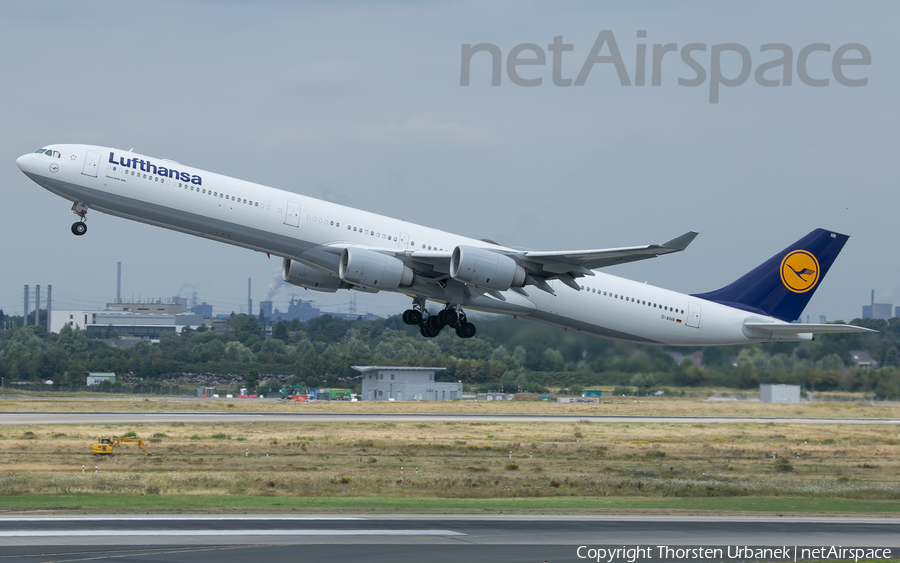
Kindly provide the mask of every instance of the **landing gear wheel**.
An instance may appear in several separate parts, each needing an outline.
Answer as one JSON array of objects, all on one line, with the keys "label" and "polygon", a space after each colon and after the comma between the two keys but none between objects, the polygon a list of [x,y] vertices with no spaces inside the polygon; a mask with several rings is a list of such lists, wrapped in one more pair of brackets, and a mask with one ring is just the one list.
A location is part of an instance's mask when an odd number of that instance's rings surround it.
[{"label": "landing gear wheel", "polygon": [[438,315],[431,315],[424,320],[424,325],[428,330],[436,335],[443,329],[445,325],[441,321]]},{"label": "landing gear wheel", "polygon": [[433,331],[428,327],[426,323],[423,323],[420,327],[420,333],[423,337],[428,338],[432,338],[437,337],[440,331]]},{"label": "landing gear wheel", "polygon": [[467,322],[456,325],[456,333],[459,337],[464,339],[471,338],[475,335],[477,331],[475,325]]},{"label": "landing gear wheel", "polygon": [[458,314],[456,310],[451,308],[441,310],[438,314],[438,318],[443,325],[449,326],[455,328],[457,324],[459,318]]},{"label": "landing gear wheel", "polygon": [[84,235],[87,231],[87,227],[86,223],[82,222],[77,222],[72,225],[71,230],[74,235],[79,236]]},{"label": "landing gear wheel", "polygon": [[422,321],[422,313],[415,309],[408,309],[402,314],[402,319],[405,324],[412,325],[419,325]]}]

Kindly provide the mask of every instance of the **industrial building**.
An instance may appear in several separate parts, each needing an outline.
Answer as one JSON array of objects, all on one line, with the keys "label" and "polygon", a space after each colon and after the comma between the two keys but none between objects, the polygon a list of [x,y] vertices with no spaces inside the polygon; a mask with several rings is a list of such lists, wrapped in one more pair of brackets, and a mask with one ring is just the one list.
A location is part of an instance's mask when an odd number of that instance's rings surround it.
[{"label": "industrial building", "polygon": [[760,387],[760,401],[767,403],[800,403],[800,386],[796,385],[778,384],[762,384]]},{"label": "industrial building", "polygon": [[175,303],[164,303],[158,301],[154,303],[106,303],[106,310],[111,311],[118,311],[146,315],[172,315],[181,314],[183,310],[181,304]]},{"label": "industrial building", "polygon": [[192,314],[156,314],[110,311],[77,311],[55,310],[51,319],[51,332],[58,333],[65,325],[87,331],[100,336],[109,331],[122,335],[126,335],[151,340],[158,340],[161,334],[165,332],[172,332],[179,333],[186,327],[197,328],[203,323],[203,319],[198,315]]},{"label": "industrial building", "polygon": [[362,388],[361,399],[366,400],[382,401],[391,400],[454,400],[462,397],[462,386],[461,382],[453,383],[443,383],[435,382],[435,373],[447,369],[442,367],[402,367],[380,366],[352,366],[352,368],[362,374]]},{"label": "industrial building", "polygon": [[[871,292],[871,300],[870,305],[864,305],[862,309],[862,319],[882,319],[886,321],[891,318],[893,305],[889,303],[875,303],[875,291],[874,288]],[[898,311],[900,311],[900,307],[898,307]]]},{"label": "industrial building", "polygon": [[322,314],[319,309],[312,306],[312,301],[302,301],[301,299],[291,298],[286,312],[281,311],[273,307],[273,303],[271,300],[261,301],[259,305],[260,311],[264,318],[274,321],[285,320],[289,321],[296,319],[302,322],[306,322],[321,315]]}]

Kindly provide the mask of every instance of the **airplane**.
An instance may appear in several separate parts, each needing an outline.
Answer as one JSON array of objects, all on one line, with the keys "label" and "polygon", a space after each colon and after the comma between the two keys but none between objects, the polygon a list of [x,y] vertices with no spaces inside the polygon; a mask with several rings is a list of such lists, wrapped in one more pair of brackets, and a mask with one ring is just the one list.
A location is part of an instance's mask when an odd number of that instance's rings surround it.
[{"label": "airplane", "polygon": [[[479,240],[257,184],[122,149],[82,144],[53,144],[17,158],[17,167],[38,185],[70,201],[78,220],[71,227],[73,235],[84,236],[88,209],[281,257],[283,281],[311,290],[332,293],[344,289],[376,293],[380,291],[397,292],[412,297],[412,306],[401,314],[405,324],[418,326],[422,337],[434,338],[447,326],[463,339],[476,335],[476,326],[467,318],[466,309],[525,318],[570,331],[619,341],[675,346],[700,346],[812,340],[817,333],[866,332],[871,330],[846,324],[794,324],[845,244],[849,236],[817,228],[731,284],[709,293],[684,294],[596,271],[607,267],[681,252],[698,236],[693,230],[661,244],[567,251],[531,251],[505,246],[486,239]],[[433,313],[425,305],[429,301],[444,305]]]}]

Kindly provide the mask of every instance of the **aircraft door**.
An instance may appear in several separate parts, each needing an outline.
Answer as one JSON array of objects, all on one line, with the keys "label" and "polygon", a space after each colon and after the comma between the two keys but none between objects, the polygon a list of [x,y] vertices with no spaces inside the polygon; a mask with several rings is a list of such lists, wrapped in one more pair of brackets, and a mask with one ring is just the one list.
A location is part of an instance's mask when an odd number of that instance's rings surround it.
[{"label": "aircraft door", "polygon": [[97,177],[99,165],[102,156],[99,151],[88,151],[86,157],[82,172],[82,174],[93,177]]},{"label": "aircraft door", "polygon": [[402,232],[401,231],[397,248],[404,249],[408,248],[409,241],[409,237],[408,233]]},{"label": "aircraft door", "polygon": [[701,311],[701,304],[693,302],[689,302],[688,306],[688,310],[687,319],[685,322],[686,326],[694,327],[695,328],[699,328],[700,323]]},{"label": "aircraft door", "polygon": [[299,227],[301,207],[300,202],[288,201],[284,224],[290,226]]}]

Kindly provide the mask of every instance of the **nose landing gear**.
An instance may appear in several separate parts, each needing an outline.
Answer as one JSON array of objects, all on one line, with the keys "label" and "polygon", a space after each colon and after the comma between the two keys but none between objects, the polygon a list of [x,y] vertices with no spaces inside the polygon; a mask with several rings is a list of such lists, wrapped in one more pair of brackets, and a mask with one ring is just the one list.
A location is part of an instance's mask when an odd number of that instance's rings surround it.
[{"label": "nose landing gear", "polygon": [[77,236],[82,236],[87,232],[86,217],[88,209],[88,204],[81,202],[77,202],[73,205],[72,210],[80,219],[80,221],[73,224],[71,228],[72,233]]}]

